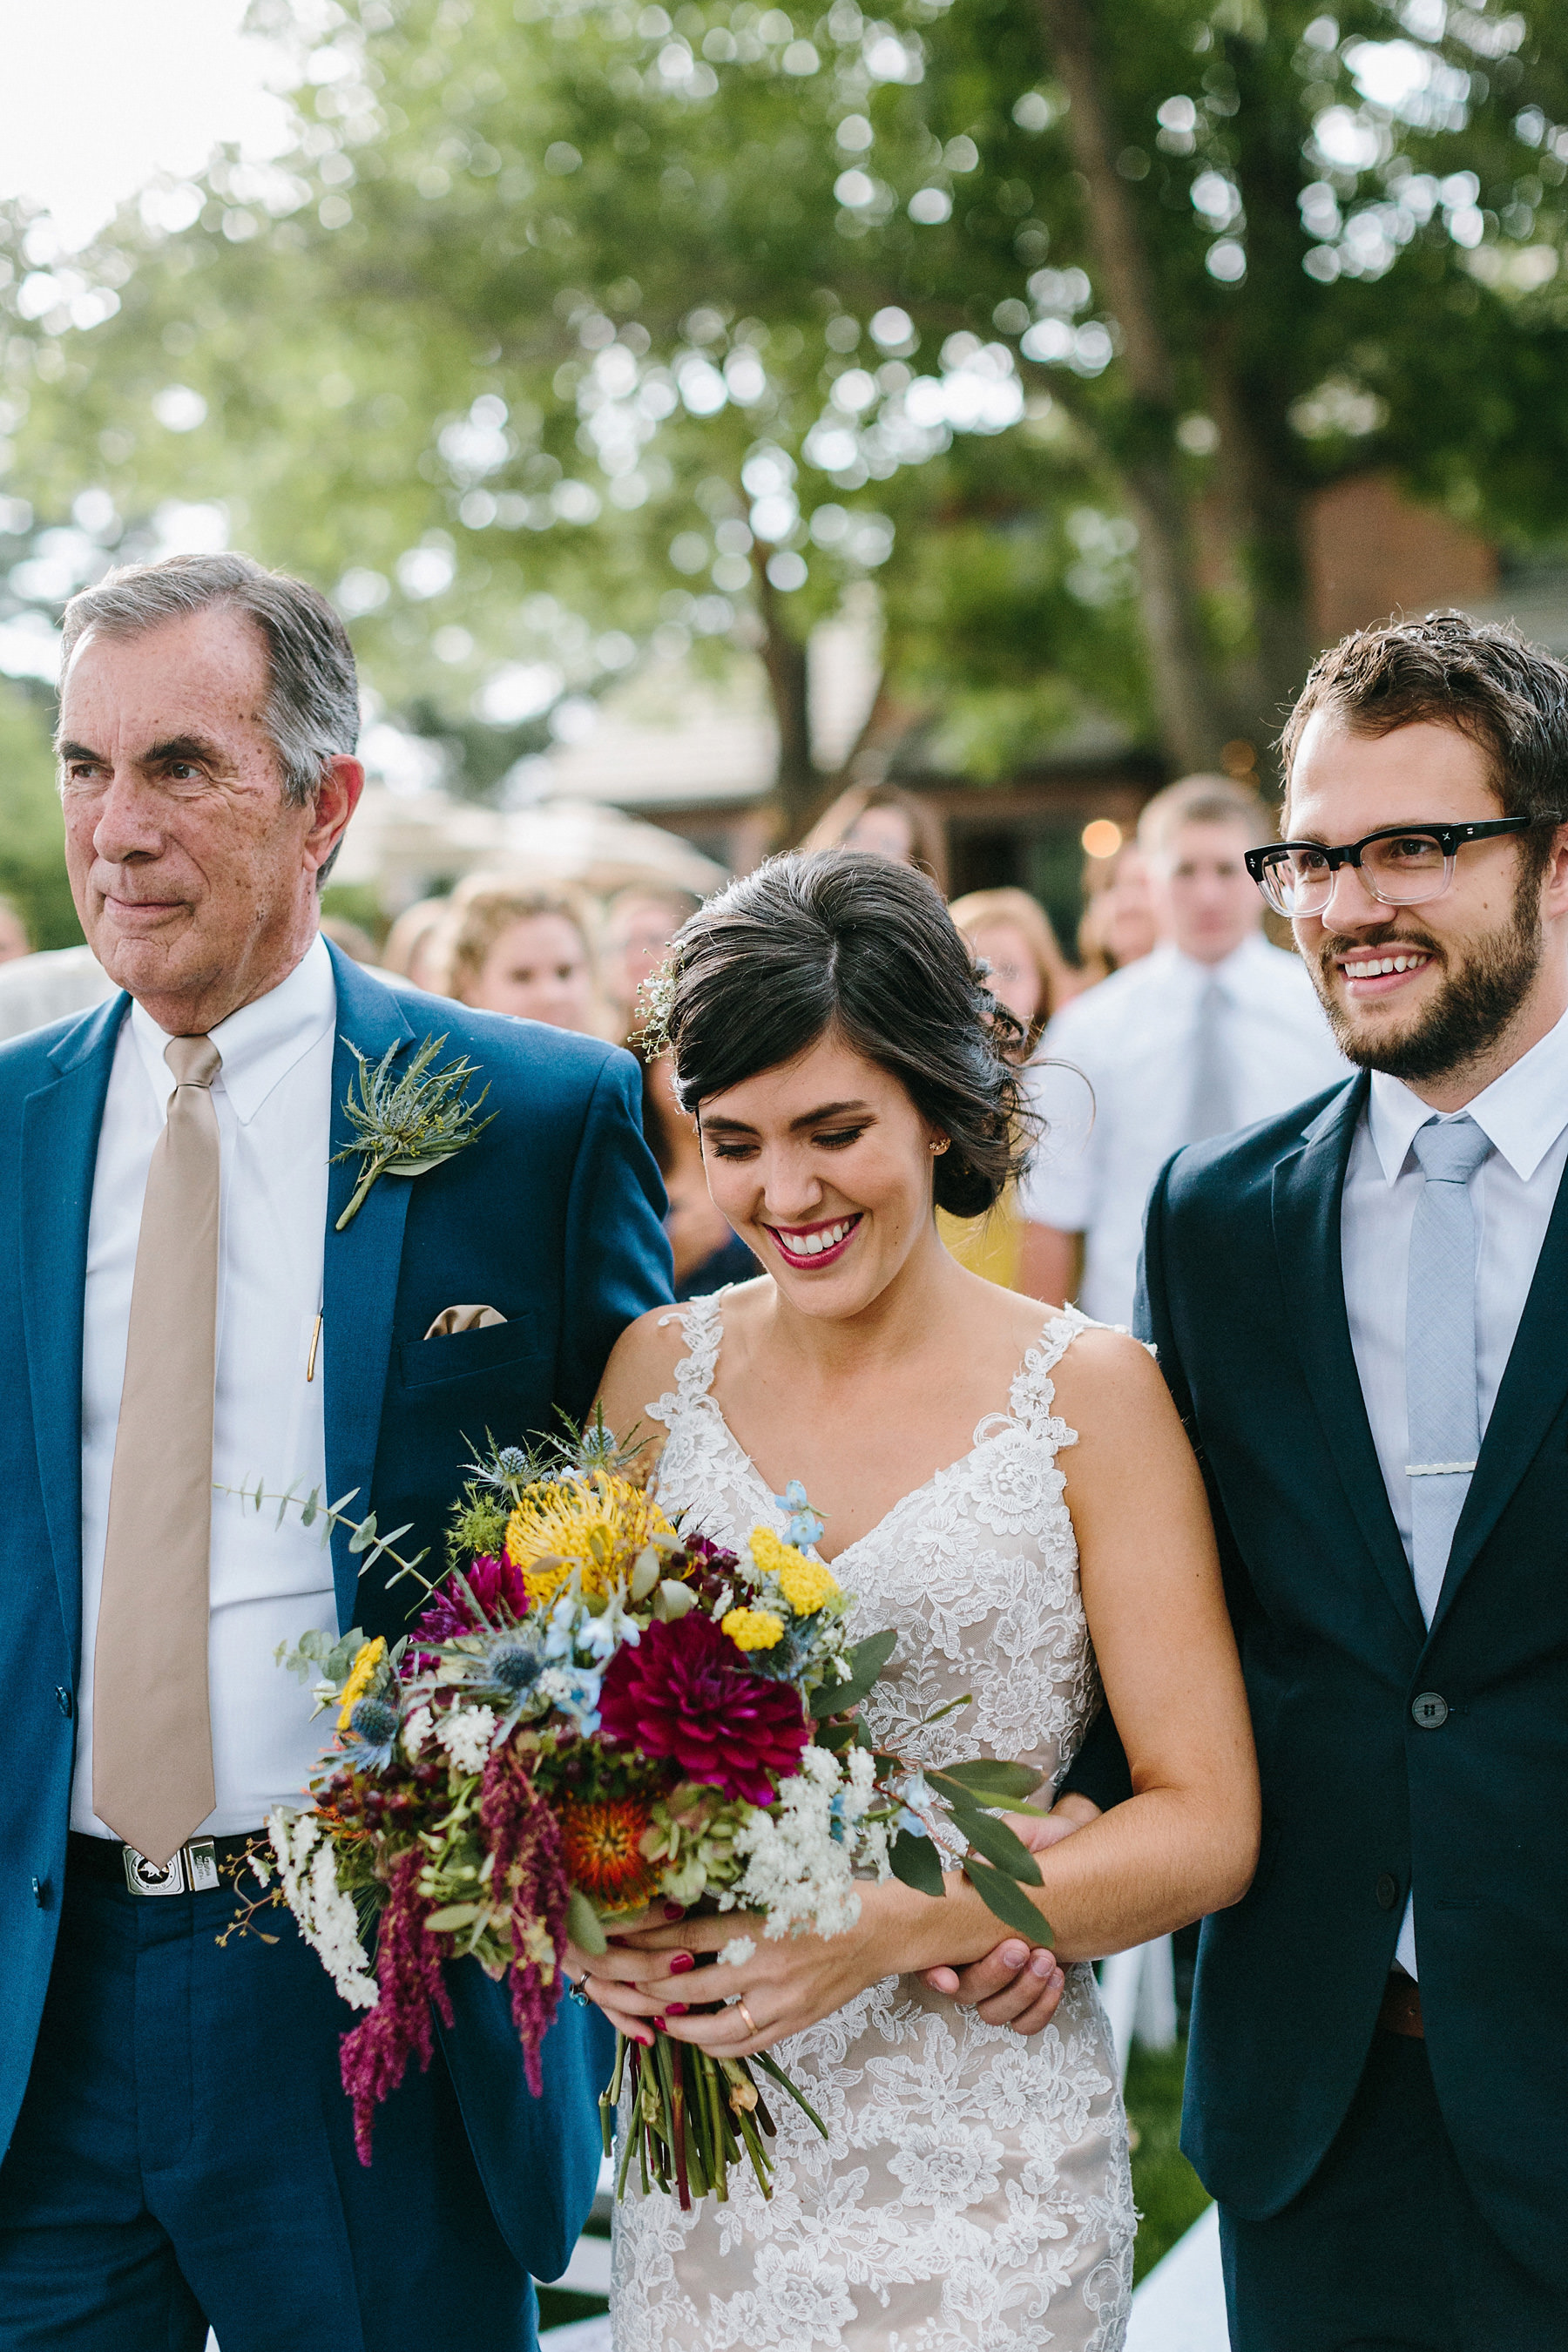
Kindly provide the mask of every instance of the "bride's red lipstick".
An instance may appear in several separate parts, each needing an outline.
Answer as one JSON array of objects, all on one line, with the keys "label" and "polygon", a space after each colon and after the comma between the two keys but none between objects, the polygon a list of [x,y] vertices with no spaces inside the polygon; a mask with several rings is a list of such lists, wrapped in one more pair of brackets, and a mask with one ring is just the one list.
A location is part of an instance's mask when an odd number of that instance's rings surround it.
[{"label": "bride's red lipstick", "polygon": [[[855,1213],[850,1216],[819,1221],[813,1224],[784,1229],[770,1224],[766,1227],[785,1264],[793,1269],[809,1271],[820,1269],[837,1262],[851,1244],[865,1213]],[[798,1250],[784,1238],[786,1232],[796,1244],[808,1235],[837,1233],[843,1228],[839,1239],[814,1252]]]}]

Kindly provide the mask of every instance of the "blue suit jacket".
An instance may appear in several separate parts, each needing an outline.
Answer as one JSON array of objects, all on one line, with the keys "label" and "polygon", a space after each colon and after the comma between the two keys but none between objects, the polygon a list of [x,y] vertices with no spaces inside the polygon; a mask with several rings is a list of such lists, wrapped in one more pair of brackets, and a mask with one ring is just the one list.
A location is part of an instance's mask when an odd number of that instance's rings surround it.
[{"label": "blue suit jacket", "polygon": [[[1528,2267],[1568,2276],[1568,1184],[1560,1192],[1427,1632],[1386,1495],[1351,1347],[1340,1254],[1340,1194],[1367,1083],[1363,1076],[1266,1125],[1179,1154],[1156,1183],[1148,1212],[1140,1329],[1152,1339],[1205,1467],[1257,1736],[1265,1812],[1259,1868],[1245,1900],[1204,1923],[1194,2000],[1184,2144],[1211,2191],[1248,2219],[1277,2213],[1314,2173],[1348,2110],[1364,2064],[1412,1881],[1427,2051],[1446,2125],[1468,2185],[1493,2227]],[[1433,1691],[1447,1702],[1440,1727],[1419,1727],[1411,1702]],[[1073,1781],[1097,1794],[1089,1748],[1112,1737],[1097,1725]]]},{"label": "blue suit jacket", "polygon": [[[356,1161],[331,1169],[325,1247],[323,1362],[326,1465],[331,1494],[359,1489],[356,1515],[374,1507],[384,1528],[407,1521],[438,1549],[469,1440],[516,1439],[585,1412],[613,1342],[628,1320],[670,1296],[661,1181],[641,1135],[639,1076],[632,1058],[595,1041],[390,989],[332,950],[339,999],[332,1150],[352,1139],[341,1108],[355,1070],[345,1039],[371,1056],[441,1033],[481,1069],[495,1121],[444,1167],[413,1180],[382,1178],[342,1234],[333,1229],[357,1175]],[[52,1960],[66,1857],[80,1632],[80,1400],[84,1270],[97,1139],[126,997],[0,1047],[0,1614],[10,1666],[0,1743],[0,2152],[7,2146],[26,2082]],[[503,2235],[530,2273],[548,2279],[563,2270],[591,2201],[599,2157],[595,2101],[605,2055],[595,2021],[568,2003],[545,2044],[545,2098],[529,2097],[504,1990],[469,1964],[451,1972],[457,2024],[441,2037],[471,2144]],[[402,1632],[410,1601],[377,1571],[363,1581],[341,1532],[332,1548],[340,1623]],[[423,1336],[445,1307],[493,1305],[506,1323],[432,1341]]]}]

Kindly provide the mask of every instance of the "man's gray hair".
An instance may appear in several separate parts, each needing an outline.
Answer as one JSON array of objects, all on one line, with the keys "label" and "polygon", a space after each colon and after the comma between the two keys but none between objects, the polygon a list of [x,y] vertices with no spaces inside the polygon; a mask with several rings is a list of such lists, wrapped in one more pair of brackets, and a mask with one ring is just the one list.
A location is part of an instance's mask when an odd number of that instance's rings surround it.
[{"label": "man's gray hair", "polygon": [[301,804],[310,799],[331,758],[354,753],[360,718],[356,667],[346,632],[330,603],[316,589],[285,573],[270,571],[243,552],[174,555],[154,562],[119,567],[69,600],[63,615],[63,665],[89,627],[114,637],[132,636],[210,608],[232,609],[255,624],[266,644],[269,683],[263,719],[279,758],[286,798]]}]

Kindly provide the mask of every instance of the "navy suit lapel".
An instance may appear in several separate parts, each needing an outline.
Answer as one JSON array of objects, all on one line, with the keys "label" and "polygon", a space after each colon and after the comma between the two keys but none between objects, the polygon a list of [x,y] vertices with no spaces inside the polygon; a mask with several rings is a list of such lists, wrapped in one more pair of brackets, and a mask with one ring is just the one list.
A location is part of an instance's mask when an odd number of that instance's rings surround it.
[{"label": "navy suit lapel", "polygon": [[96,1150],[117,1036],[129,1000],[122,996],[100,1008],[64,1037],[49,1055],[57,1077],[25,1100],[22,1110],[20,1258],[23,1317],[36,1446],[60,1608],[74,1664],[79,1656],[80,1612],[81,1396],[85,1272]]},{"label": "navy suit lapel", "polygon": [[1341,1237],[1341,1199],[1351,1147],[1369,1086],[1363,1076],[1349,1086],[1307,1129],[1300,1150],[1283,1155],[1274,1170],[1272,1204],[1274,1230],[1290,1331],[1333,1464],[1373,1559],[1402,1621],[1418,1642],[1426,1640],[1426,1630],[1375,1450],[1354,1359],[1344,1300]]},{"label": "navy suit lapel", "polygon": [[[357,1488],[350,1513],[359,1518],[371,1509],[371,1489],[392,1340],[393,1319],[412,1180],[385,1176],[374,1184],[353,1221],[341,1234],[335,1227],[359,1178],[356,1158],[331,1168],[323,1273],[323,1332],[325,1455],[330,1500]],[[414,1041],[396,992],[330,947],[337,986],[337,1040],[333,1056],[331,1153],[354,1141],[342,1106],[359,1073],[351,1045],[374,1062],[392,1045]],[[335,1587],[341,1631],[355,1622],[359,1568],[345,1529],[332,1535]]]},{"label": "navy suit lapel", "polygon": [[1563,1344],[1563,1305],[1568,1294],[1568,1181],[1560,1185],[1521,1318],[1455,1535],[1432,1626],[1435,1633],[1445,1617],[1464,1578],[1519,1486],[1568,1391],[1568,1352]]}]

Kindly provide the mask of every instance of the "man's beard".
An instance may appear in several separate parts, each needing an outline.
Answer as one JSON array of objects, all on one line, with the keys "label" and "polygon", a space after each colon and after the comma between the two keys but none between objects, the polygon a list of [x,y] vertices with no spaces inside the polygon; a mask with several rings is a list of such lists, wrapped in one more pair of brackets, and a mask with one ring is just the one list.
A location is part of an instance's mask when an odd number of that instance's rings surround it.
[{"label": "man's beard", "polygon": [[[1378,1069],[1406,1082],[1420,1082],[1459,1074],[1489,1052],[1521,1006],[1536,979],[1545,949],[1540,909],[1540,877],[1534,873],[1521,877],[1509,923],[1474,942],[1461,963],[1427,933],[1388,928],[1377,937],[1353,940],[1326,936],[1319,946],[1313,977],[1337,1043],[1348,1060],[1363,1067]],[[1423,1013],[1404,1033],[1366,1034],[1358,1027],[1354,1012],[1332,989],[1333,961],[1343,954],[1373,956],[1415,949],[1426,950],[1443,966],[1446,977]]]}]

